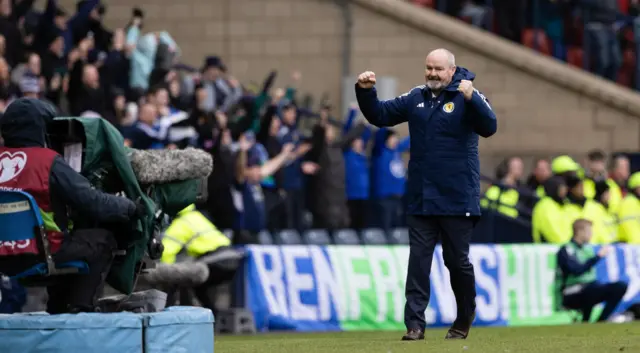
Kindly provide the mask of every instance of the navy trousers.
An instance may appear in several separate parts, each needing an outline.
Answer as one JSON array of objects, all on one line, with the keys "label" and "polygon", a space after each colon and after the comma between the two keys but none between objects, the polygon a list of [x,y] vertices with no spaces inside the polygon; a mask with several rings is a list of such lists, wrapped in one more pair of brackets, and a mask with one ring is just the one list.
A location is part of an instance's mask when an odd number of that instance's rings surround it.
[{"label": "navy trousers", "polygon": [[457,307],[457,318],[454,326],[466,327],[475,311],[475,299],[476,295],[474,269],[469,260],[469,246],[473,229],[477,221],[476,217],[436,216],[418,216],[410,215],[406,218],[409,229],[410,249],[407,278],[405,291],[406,301],[404,318],[407,329],[415,329],[424,330],[426,325],[424,314],[430,300],[430,281],[429,277],[435,245],[440,240],[442,244],[444,262],[450,273],[451,286],[455,296]]},{"label": "navy trousers", "polygon": [[594,306],[605,301],[605,306],[598,320],[599,322],[606,321],[615,310],[622,300],[627,290],[627,283],[619,281],[611,283],[592,283],[588,285],[580,292],[575,294],[564,296],[563,301],[563,306],[569,309],[580,310],[583,315],[583,322],[589,322]]}]

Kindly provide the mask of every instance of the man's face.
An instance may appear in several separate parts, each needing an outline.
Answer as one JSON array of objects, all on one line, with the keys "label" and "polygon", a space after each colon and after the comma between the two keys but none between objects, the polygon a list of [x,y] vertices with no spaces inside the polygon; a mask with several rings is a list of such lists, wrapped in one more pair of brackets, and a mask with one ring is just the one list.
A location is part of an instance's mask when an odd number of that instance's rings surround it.
[{"label": "man's face", "polygon": [[1,57],[0,58],[0,78],[1,80],[5,80],[9,79],[9,67],[5,59]]},{"label": "man's face", "polygon": [[89,15],[90,19],[94,20],[95,21],[100,22],[102,18],[101,17],[99,9],[99,6],[95,6]]},{"label": "man's face", "polygon": [[93,65],[85,65],[83,75],[83,81],[85,85],[91,88],[96,89],[99,87],[99,74],[97,68]]},{"label": "man's face", "polygon": [[41,69],[41,64],[39,55],[35,54],[31,54],[29,57],[28,62],[28,67],[31,72],[36,75],[40,75]]},{"label": "man's face", "polygon": [[449,58],[444,53],[436,52],[427,56],[425,66],[425,78],[427,87],[432,90],[442,90],[450,83],[455,72],[456,67],[450,63]]},{"label": "man's face", "polygon": [[564,199],[567,195],[568,191],[568,187],[565,185],[560,185],[558,189],[558,195],[560,199]]},{"label": "man's face", "polygon": [[289,107],[282,112],[283,122],[286,124],[291,126],[295,124],[297,115],[296,112],[296,108],[292,106],[293,107]]},{"label": "man's face", "polygon": [[605,161],[603,160],[589,160],[588,163],[588,167],[589,171],[593,174],[598,175],[605,173],[606,169]]},{"label": "man's face", "polygon": [[521,179],[524,173],[523,161],[519,158],[512,158],[509,163],[509,174],[516,180],[517,180]]},{"label": "man's face", "polygon": [[364,143],[362,139],[360,138],[356,138],[358,139],[353,140],[352,145],[353,146],[351,146],[354,152],[358,153],[362,153],[364,150]]},{"label": "man's face", "polygon": [[142,122],[150,125],[154,123],[156,119],[157,115],[157,111],[154,105],[148,103],[143,105],[140,111],[139,118],[140,121]]},{"label": "man's face", "polygon": [[579,197],[579,198],[584,197],[584,184],[583,182],[579,182],[578,184],[574,186],[571,190],[571,192],[574,196]]},{"label": "man's face", "polygon": [[12,12],[12,8],[11,1],[9,0],[0,0],[0,16],[8,17],[11,16]]},{"label": "man's face", "polygon": [[577,232],[575,236],[576,241],[580,244],[586,244],[590,242],[592,237],[592,226],[585,226],[585,227]]},{"label": "man's face", "polygon": [[534,174],[536,179],[540,182],[547,180],[551,175],[551,170],[549,162],[546,160],[541,160],[536,163],[536,165],[533,174]]},{"label": "man's face", "polygon": [[166,89],[160,89],[156,92],[155,96],[155,100],[156,104],[160,107],[164,107],[168,106],[169,102],[169,98],[168,93]]},{"label": "man's face", "polygon": [[392,150],[396,148],[398,144],[398,138],[394,135],[390,136],[389,136],[386,141],[386,145],[389,149],[393,149]]},{"label": "man's face", "polygon": [[257,165],[255,165],[247,168],[246,173],[247,180],[251,183],[255,184],[260,183],[261,179],[261,167]]},{"label": "man's face", "polygon": [[62,56],[64,52],[64,40],[62,36],[59,36],[51,43],[50,48],[51,51],[59,56]]},{"label": "man's face", "polygon": [[271,136],[275,136],[277,135],[279,130],[280,130],[281,124],[280,120],[276,118],[275,118],[271,120],[271,124],[269,128],[269,132]]},{"label": "man's face", "polygon": [[221,74],[221,72],[219,68],[214,66],[211,66],[207,68],[204,73],[204,77],[206,80],[213,81],[217,79]]},{"label": "man's face", "polygon": [[616,160],[614,172],[616,178],[621,181],[626,180],[629,178],[630,174],[630,167],[629,160],[625,157],[618,157]]}]

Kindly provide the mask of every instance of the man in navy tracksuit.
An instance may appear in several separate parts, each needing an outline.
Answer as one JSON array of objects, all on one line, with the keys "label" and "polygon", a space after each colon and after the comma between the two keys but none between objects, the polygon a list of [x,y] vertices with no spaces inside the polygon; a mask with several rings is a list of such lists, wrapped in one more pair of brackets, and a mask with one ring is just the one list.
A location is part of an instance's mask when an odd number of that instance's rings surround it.
[{"label": "man in navy tracksuit", "polygon": [[409,148],[410,142],[410,137],[408,136],[399,141],[396,135],[392,130],[385,128],[380,128],[375,135],[374,147],[372,153],[372,195],[375,200],[377,226],[389,231],[392,227],[399,227],[402,223],[402,198],[405,192],[406,172],[405,163],[402,158],[402,153],[406,152]]},{"label": "man in navy tracksuit", "polygon": [[463,339],[467,337],[475,316],[475,281],[473,269],[468,257],[470,239],[473,228],[480,214],[479,198],[480,194],[478,144],[478,136],[491,137],[497,130],[496,117],[487,100],[472,84],[475,74],[455,65],[455,56],[445,49],[437,49],[426,57],[425,73],[426,85],[416,87],[399,97],[386,101],[378,100],[375,88],[375,73],[368,71],[361,74],[356,85],[356,95],[362,113],[369,122],[379,127],[392,126],[408,121],[411,138],[409,172],[406,191],[407,207],[407,222],[410,233],[410,250],[406,288],[405,322],[407,333],[402,340],[415,340],[424,339],[425,319],[424,314],[430,299],[430,284],[429,277],[434,249],[438,238],[442,243],[444,262],[450,272],[450,281],[457,303],[457,318],[446,335],[446,339]]}]

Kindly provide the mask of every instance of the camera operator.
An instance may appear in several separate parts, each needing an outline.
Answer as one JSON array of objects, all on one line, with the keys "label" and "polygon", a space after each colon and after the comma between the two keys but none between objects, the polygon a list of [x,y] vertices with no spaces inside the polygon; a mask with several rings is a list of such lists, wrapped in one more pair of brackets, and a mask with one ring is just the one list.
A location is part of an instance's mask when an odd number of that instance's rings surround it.
[{"label": "camera operator", "polygon": [[[30,98],[21,98],[10,104],[0,121],[0,133],[4,137],[5,146],[0,148],[0,188],[25,191],[35,199],[41,212],[54,261],[57,264],[72,261],[85,261],[89,267],[89,273],[58,277],[55,282],[47,287],[49,297],[46,309],[50,314],[88,312],[95,311],[97,296],[103,287],[105,278],[110,268],[117,245],[113,234],[109,230],[91,227],[69,230],[69,210],[76,212],[85,224],[126,224],[136,219],[142,212],[142,207],[128,199],[104,193],[94,189],[86,179],[70,167],[61,156],[51,149],[47,136],[47,128],[55,116],[54,107],[45,102]],[[0,253],[0,272],[11,275],[21,272],[40,262],[42,255],[35,244],[24,249],[4,247]]]}]

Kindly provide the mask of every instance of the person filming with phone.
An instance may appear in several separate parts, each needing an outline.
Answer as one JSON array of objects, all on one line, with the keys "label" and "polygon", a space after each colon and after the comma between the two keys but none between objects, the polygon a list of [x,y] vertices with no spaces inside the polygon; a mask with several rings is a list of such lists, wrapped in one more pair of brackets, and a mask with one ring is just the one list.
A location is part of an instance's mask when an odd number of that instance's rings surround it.
[{"label": "person filming with phone", "polygon": [[582,314],[582,322],[589,322],[593,308],[598,304],[604,302],[606,303],[597,322],[602,322],[608,319],[622,300],[627,290],[627,283],[621,281],[609,283],[603,283],[597,282],[596,264],[608,255],[613,248],[606,246],[601,247],[596,253],[594,249],[589,243],[592,236],[592,222],[585,219],[578,219],[573,224],[573,236],[570,242],[562,246],[557,254],[556,286],[558,299],[557,303],[566,309],[579,310]]}]

